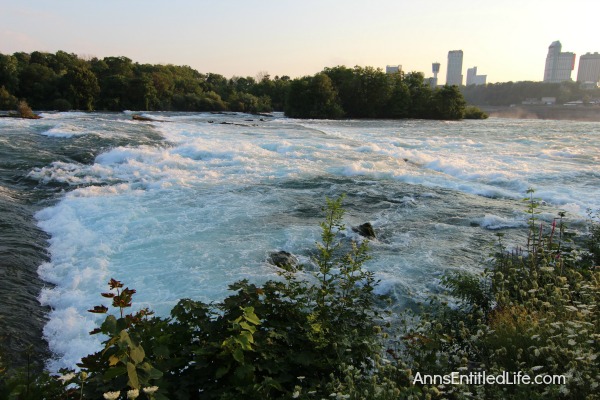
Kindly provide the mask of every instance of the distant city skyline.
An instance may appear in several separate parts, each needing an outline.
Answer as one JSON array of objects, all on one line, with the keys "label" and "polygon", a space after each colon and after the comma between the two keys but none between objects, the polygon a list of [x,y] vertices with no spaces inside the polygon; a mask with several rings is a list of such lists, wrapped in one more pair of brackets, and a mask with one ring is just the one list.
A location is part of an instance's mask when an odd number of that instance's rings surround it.
[{"label": "distant city skyline", "polygon": [[[401,64],[404,72],[417,71],[431,77],[431,62],[445,59],[449,49],[463,49],[465,66],[477,65],[486,74],[488,83],[514,81],[542,81],[548,45],[559,39],[564,47],[578,56],[600,51],[600,43],[588,28],[596,25],[596,13],[577,11],[597,8],[596,0],[572,0],[567,6],[574,13],[567,18],[556,14],[556,10],[565,10],[565,2],[560,0],[502,1],[482,1],[475,7],[467,0],[418,2],[338,0],[293,2],[289,0],[230,0],[226,2],[212,2],[207,0],[135,1],[104,0],[100,3],[92,0],[42,2],[31,0],[0,0],[0,53],[43,51],[53,53],[60,50],[86,57],[124,56],[141,63],[187,65],[203,73],[213,72],[227,76],[255,76],[261,73],[294,77],[314,74],[326,67],[360,65],[384,69],[390,62]],[[442,61],[439,75],[440,85],[447,74],[447,64]]]}]

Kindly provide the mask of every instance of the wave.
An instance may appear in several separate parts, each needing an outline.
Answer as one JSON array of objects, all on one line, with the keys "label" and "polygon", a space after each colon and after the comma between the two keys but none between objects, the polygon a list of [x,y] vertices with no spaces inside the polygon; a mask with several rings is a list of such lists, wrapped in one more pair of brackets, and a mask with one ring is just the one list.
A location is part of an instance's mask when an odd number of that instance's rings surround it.
[{"label": "wave", "polygon": [[[301,121],[278,118],[247,124],[248,115],[144,113],[170,122],[139,124],[127,113],[115,115],[56,116],[49,131],[61,140],[43,139],[66,147],[83,139],[103,150],[90,163],[78,163],[64,157],[30,169],[28,178],[42,185],[65,185],[71,189],[57,203],[36,214],[39,226],[52,237],[49,242],[51,260],[39,266],[40,277],[56,286],[43,290],[39,301],[53,309],[44,334],[56,355],[51,368],[69,366],[100,344],[86,333],[99,321],[85,310],[99,303],[108,278],[117,278],[138,290],[135,307],[148,306],[165,315],[178,299],[186,296],[209,302],[224,297],[228,284],[245,277],[257,282],[276,276],[266,260],[269,250],[284,249],[309,259],[319,235],[320,208],[325,198],[347,193],[348,227],[371,221],[379,234],[372,244],[374,257],[368,265],[383,282],[379,290],[404,301],[420,301],[436,290],[436,278],[447,269],[460,268],[476,271],[480,265],[463,249],[483,249],[498,230],[526,227],[522,198],[531,185],[547,203],[580,214],[585,207],[600,206],[598,175],[591,173],[598,151],[587,139],[581,142],[576,129],[563,140],[571,142],[568,153],[586,155],[581,157],[552,154],[564,161],[538,158],[544,151],[542,140],[513,144],[515,126],[491,119],[484,124],[447,124],[425,121]],[[518,130],[537,133],[536,121],[521,124]],[[138,131],[161,139],[132,142]],[[564,184],[556,185],[556,176],[564,177]]]}]

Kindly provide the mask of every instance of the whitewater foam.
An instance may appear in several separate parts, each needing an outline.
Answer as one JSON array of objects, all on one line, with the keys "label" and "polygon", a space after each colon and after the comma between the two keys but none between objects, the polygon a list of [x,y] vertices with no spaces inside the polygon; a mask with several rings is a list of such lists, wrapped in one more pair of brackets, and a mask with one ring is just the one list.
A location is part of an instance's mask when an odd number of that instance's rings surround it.
[{"label": "whitewater foam", "polygon": [[[595,168],[599,159],[600,126],[560,122],[561,129],[547,130],[553,123],[534,121],[523,122],[488,120],[483,124],[461,123],[447,124],[434,121],[301,121],[278,117],[264,121],[246,115],[180,114],[143,114],[166,122],[136,122],[127,115],[87,114],[53,114],[50,138],[67,142],[84,137],[94,140],[126,136],[125,132],[150,129],[165,137],[160,145],[119,145],[106,149],[89,164],[58,160],[31,171],[28,177],[49,185],[59,183],[74,187],[59,202],[38,212],[38,225],[51,235],[49,246],[51,260],[38,268],[41,277],[56,286],[42,290],[40,302],[52,308],[44,334],[56,356],[49,366],[54,369],[70,365],[100,345],[98,339],[87,334],[102,318],[86,311],[101,302],[109,278],[119,279],[137,290],[134,308],[149,307],[164,316],[180,297],[189,297],[204,301],[220,300],[227,295],[227,285],[245,277],[258,282],[277,276],[267,260],[270,251],[287,250],[308,261],[319,236],[320,209],[325,198],[347,193],[347,226],[355,226],[370,220],[377,230],[377,239],[371,243],[373,258],[367,265],[383,283],[377,290],[392,294],[399,302],[421,300],[436,289],[435,278],[448,269],[479,270],[482,258],[468,249],[482,249],[495,238],[496,230],[526,227],[525,205],[520,201],[528,187],[536,187],[536,195],[547,202],[547,208],[559,207],[581,217],[587,208],[600,208],[600,186]],[[349,230],[345,238],[361,239]],[[548,152],[547,141],[558,147]],[[541,218],[552,221],[551,212]]]}]

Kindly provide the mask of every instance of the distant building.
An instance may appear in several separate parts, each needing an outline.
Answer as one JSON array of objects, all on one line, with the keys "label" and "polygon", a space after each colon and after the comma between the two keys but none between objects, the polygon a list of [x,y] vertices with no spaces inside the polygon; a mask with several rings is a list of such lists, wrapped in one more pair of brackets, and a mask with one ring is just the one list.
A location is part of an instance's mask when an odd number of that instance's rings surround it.
[{"label": "distant building", "polygon": [[440,70],[440,64],[439,62],[435,62],[433,63],[432,64],[432,69],[433,77],[429,79],[429,83],[430,87],[434,88],[437,87],[438,83],[438,78],[437,76]]},{"label": "distant building", "polygon": [[575,60],[575,54],[571,52],[561,52],[562,46],[560,41],[555,41],[549,46],[549,50],[547,55],[544,76],[544,82],[553,83],[558,83],[566,81],[571,81],[571,72],[574,68]]},{"label": "distant building", "polygon": [[588,53],[580,57],[578,70],[577,81],[581,83],[592,83],[597,85],[600,81],[600,54],[596,52],[594,54]]},{"label": "distant building", "polygon": [[487,75],[478,75],[477,72],[477,67],[472,67],[474,68],[469,68],[467,71],[467,77],[466,84],[467,86],[472,85],[486,85]]},{"label": "distant building", "polygon": [[463,57],[463,50],[454,50],[448,52],[448,62],[446,82],[447,85],[454,85],[461,86],[463,81],[462,69]]},{"label": "distant building", "polygon": [[400,65],[389,65],[387,66],[386,67],[386,74],[393,74],[402,72],[402,66]]},{"label": "distant building", "polygon": [[554,97],[542,97],[541,100],[537,98],[528,98],[524,101],[522,101],[523,106],[524,105],[555,105],[556,103],[556,98]]}]

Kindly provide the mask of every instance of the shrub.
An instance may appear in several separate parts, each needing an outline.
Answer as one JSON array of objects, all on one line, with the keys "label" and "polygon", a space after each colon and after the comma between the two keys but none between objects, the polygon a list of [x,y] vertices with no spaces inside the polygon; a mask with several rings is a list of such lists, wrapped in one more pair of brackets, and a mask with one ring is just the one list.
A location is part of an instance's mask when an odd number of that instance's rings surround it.
[{"label": "shrub", "polygon": [[20,101],[17,106],[17,111],[18,115],[22,118],[36,118],[37,116],[32,110],[29,106],[26,101]]},{"label": "shrub", "polygon": [[484,371],[488,374],[515,373],[519,371],[531,375],[563,375],[567,382],[553,385],[516,385],[510,386],[477,384],[449,386],[435,385],[423,385],[424,391],[434,388],[446,397],[459,398],[467,395],[477,398],[519,398],[528,399],[557,398],[595,398],[600,380],[597,361],[599,354],[600,322],[598,304],[600,297],[600,271],[582,255],[599,245],[598,224],[592,221],[591,234],[583,249],[573,245],[566,234],[562,212],[547,229],[536,218],[539,201],[533,197],[533,191],[529,191],[527,210],[530,216],[530,234],[526,247],[509,253],[501,243],[490,268],[479,276],[452,274],[442,280],[451,294],[462,300],[455,309],[440,300],[432,299],[432,304],[414,325],[406,328],[405,341],[398,346],[413,368],[425,374],[448,374],[454,371],[465,373]]},{"label": "shrub", "polygon": [[466,119],[486,119],[490,116],[489,115],[479,108],[475,106],[467,106],[464,111],[464,115],[463,118]]}]

